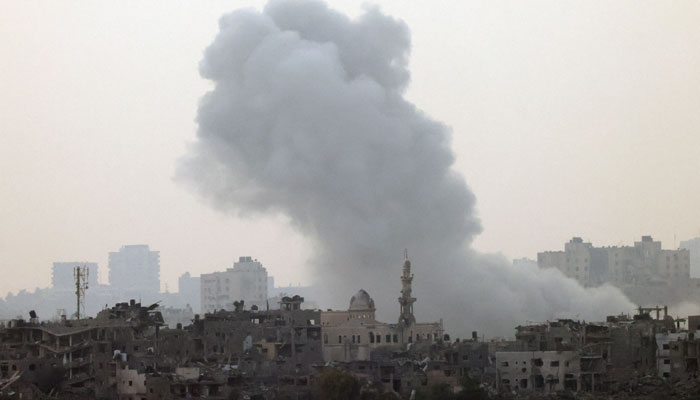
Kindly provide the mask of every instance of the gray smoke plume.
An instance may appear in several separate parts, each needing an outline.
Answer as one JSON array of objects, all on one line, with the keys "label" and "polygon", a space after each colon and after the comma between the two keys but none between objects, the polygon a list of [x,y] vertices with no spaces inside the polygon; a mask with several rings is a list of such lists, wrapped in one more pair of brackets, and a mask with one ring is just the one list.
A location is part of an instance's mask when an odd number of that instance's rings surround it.
[{"label": "gray smoke plume", "polygon": [[262,12],[244,9],[221,17],[219,34],[206,51],[199,72],[216,86],[202,98],[198,113],[198,137],[179,167],[178,175],[219,209],[243,213],[280,213],[289,217],[293,226],[313,244],[314,254],[309,262],[319,280],[322,306],[346,307],[349,296],[361,287],[369,290],[385,318],[398,318],[399,277],[404,247],[408,248],[414,265],[417,319],[444,318],[449,329],[461,333],[477,328],[491,334],[511,334],[514,324],[560,316],[594,318],[634,308],[617,289],[608,288],[586,290],[554,270],[516,268],[499,256],[480,255],[468,247],[481,228],[474,211],[475,198],[461,175],[451,169],[455,157],[450,147],[450,130],[444,125],[431,119],[402,96],[409,82],[408,59],[411,41],[407,25],[371,7],[353,21],[318,1],[270,1]]}]

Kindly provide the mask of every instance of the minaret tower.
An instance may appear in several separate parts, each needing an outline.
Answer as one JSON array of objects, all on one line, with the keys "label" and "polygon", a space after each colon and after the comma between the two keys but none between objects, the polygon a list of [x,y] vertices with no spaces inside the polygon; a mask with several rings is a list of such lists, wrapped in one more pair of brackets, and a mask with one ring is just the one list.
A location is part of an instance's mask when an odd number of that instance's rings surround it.
[{"label": "minaret tower", "polygon": [[413,314],[413,304],[417,298],[411,297],[413,276],[411,273],[411,264],[407,257],[407,248],[404,252],[405,261],[404,259],[403,272],[401,278],[402,285],[401,296],[398,300],[399,300],[401,311],[399,321],[399,323],[405,326],[411,325],[415,323],[415,318]]}]

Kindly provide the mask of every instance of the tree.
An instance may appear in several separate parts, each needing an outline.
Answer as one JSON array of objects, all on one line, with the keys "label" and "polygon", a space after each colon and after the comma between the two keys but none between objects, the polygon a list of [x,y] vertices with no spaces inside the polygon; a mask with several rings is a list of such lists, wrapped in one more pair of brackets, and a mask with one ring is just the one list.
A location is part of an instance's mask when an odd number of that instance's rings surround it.
[{"label": "tree", "polygon": [[454,396],[455,400],[484,400],[488,399],[488,394],[481,386],[478,380],[472,378],[467,374],[465,373],[460,380],[460,385],[462,386],[462,390]]},{"label": "tree", "polygon": [[360,385],[358,380],[350,374],[334,368],[326,371],[319,377],[319,390],[320,398],[326,400],[355,400],[359,399],[360,391]]}]

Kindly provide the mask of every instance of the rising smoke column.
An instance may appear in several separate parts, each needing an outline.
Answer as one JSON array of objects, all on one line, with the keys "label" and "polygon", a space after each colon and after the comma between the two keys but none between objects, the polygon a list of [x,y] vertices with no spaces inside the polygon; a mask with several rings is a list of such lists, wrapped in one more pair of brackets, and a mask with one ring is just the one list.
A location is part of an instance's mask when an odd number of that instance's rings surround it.
[{"label": "rising smoke column", "polygon": [[309,262],[326,292],[321,294],[322,305],[346,306],[348,297],[362,286],[374,297],[385,318],[398,318],[399,277],[403,249],[408,247],[414,266],[417,319],[445,318],[448,328],[461,334],[475,328],[491,334],[510,335],[514,326],[527,320],[543,320],[558,316],[596,318],[634,308],[615,288],[584,289],[554,270],[515,268],[502,257],[477,254],[468,247],[481,228],[474,211],[475,198],[461,175],[451,169],[454,160],[448,128],[426,115],[402,97],[409,81],[408,60],[411,39],[406,25],[372,7],[354,21],[316,1],[270,1],[263,11],[241,10],[221,17],[219,34],[206,51],[200,66],[201,75],[216,85],[203,98],[199,107],[197,139],[180,165],[177,175],[219,209],[249,214],[281,213],[288,216],[293,226],[313,244],[314,254]]}]

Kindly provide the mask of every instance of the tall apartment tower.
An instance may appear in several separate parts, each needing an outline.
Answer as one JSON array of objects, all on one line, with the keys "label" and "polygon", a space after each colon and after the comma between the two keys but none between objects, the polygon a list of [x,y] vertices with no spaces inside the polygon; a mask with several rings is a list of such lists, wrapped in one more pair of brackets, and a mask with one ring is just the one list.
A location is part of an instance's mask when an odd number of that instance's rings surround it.
[{"label": "tall apartment tower", "polygon": [[71,290],[75,291],[76,286],[74,274],[74,268],[77,266],[86,266],[88,270],[88,287],[96,287],[98,274],[98,264],[93,262],[77,261],[73,261],[71,262],[54,262],[52,270],[52,285],[53,289],[62,290]]},{"label": "tall apartment tower", "polygon": [[150,299],[160,293],[160,281],[159,274],[160,270],[159,259],[159,252],[150,250],[148,245],[126,245],[121,247],[119,252],[109,252],[109,282],[112,288],[133,295],[140,295]]},{"label": "tall apartment tower", "polygon": [[267,271],[260,262],[249,257],[240,257],[238,262],[234,263],[233,268],[228,268],[226,271],[200,275],[201,291],[201,305],[203,313],[219,310],[233,310],[233,301],[244,300],[246,309],[254,305],[260,308],[266,306],[268,295],[268,278]]}]

